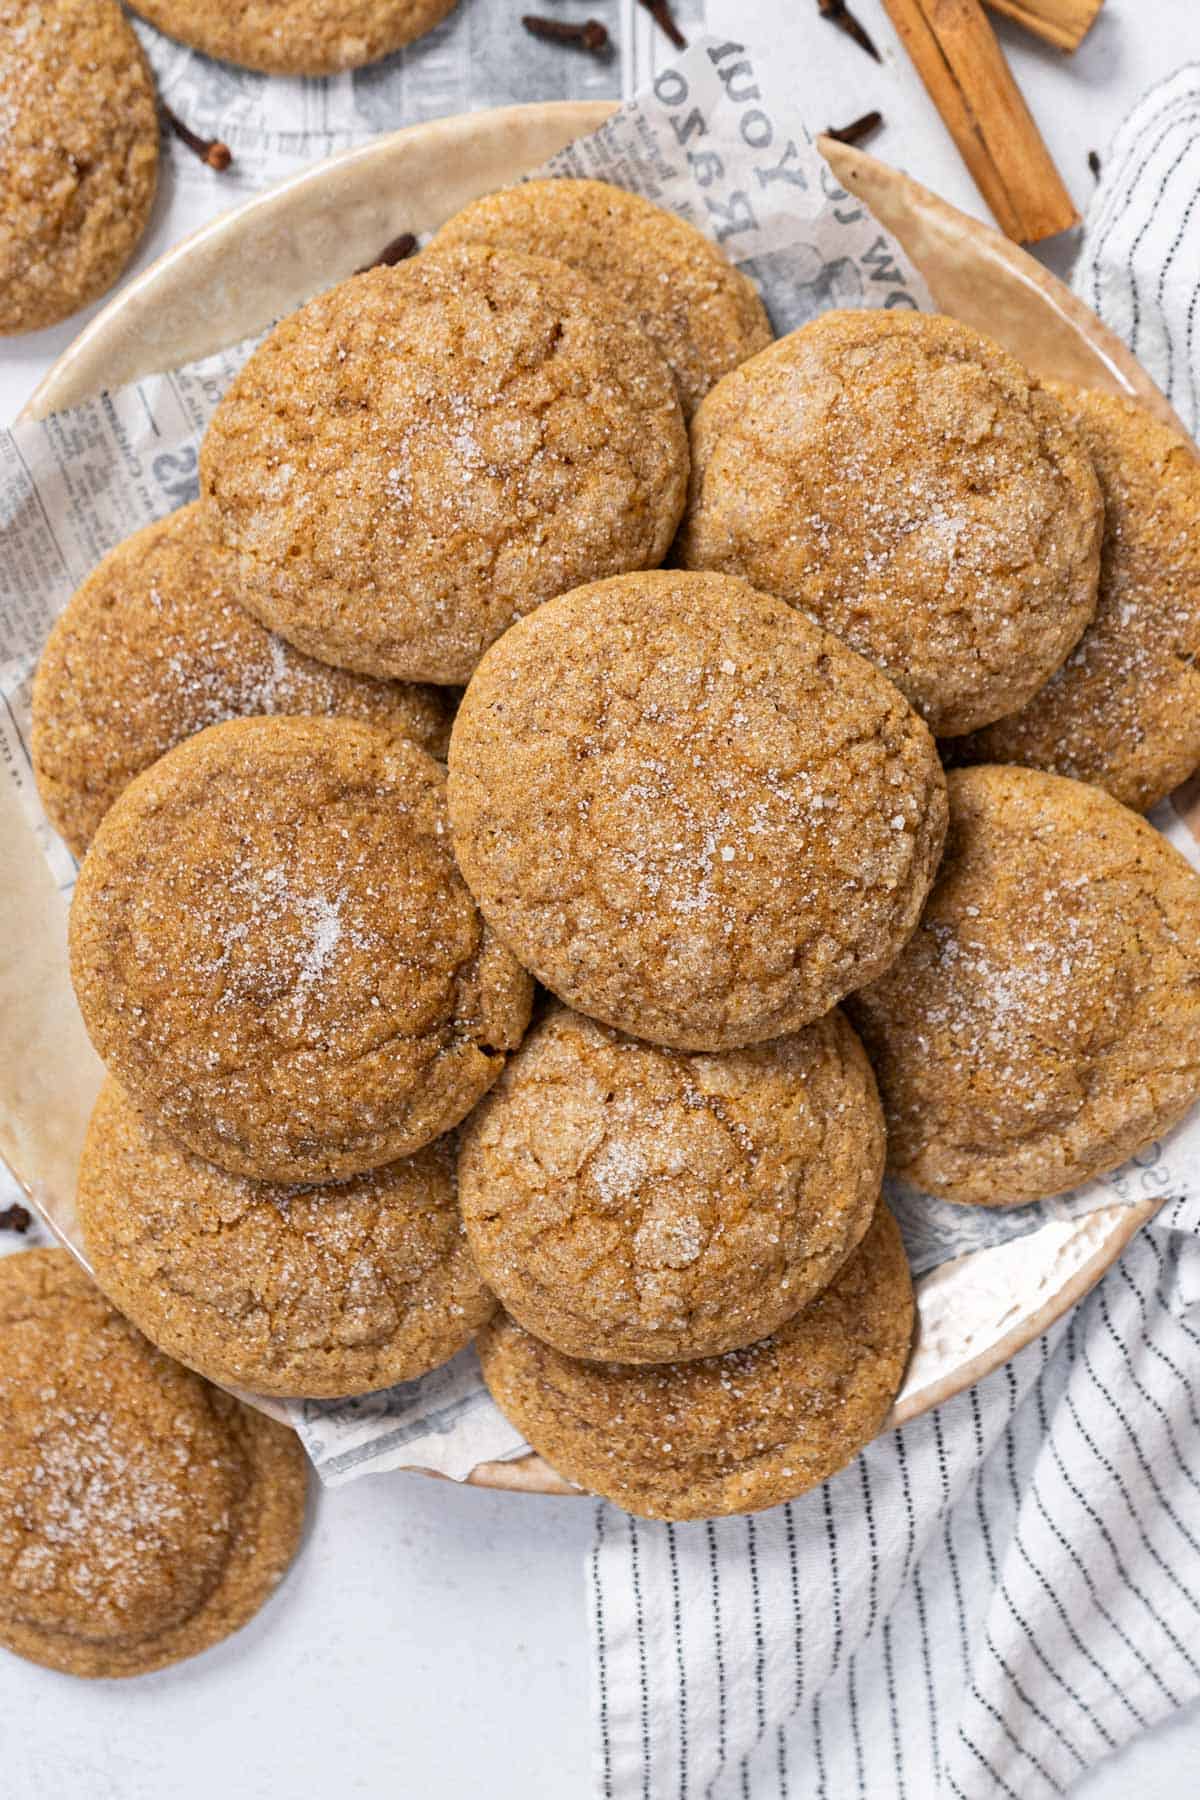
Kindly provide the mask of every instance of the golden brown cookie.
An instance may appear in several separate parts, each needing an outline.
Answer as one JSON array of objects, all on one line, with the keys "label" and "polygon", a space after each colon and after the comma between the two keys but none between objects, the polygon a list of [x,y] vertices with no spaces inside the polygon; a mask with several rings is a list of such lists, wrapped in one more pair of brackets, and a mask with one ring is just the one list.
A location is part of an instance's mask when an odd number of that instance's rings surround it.
[{"label": "golden brown cookie", "polygon": [[692,422],[693,481],[678,553],[686,567],[723,570],[793,603],[888,672],[936,732],[950,737],[986,723],[1024,704],[1061,664],[1095,611],[1103,503],[1089,460],[1059,407],[1001,347],[948,316],[865,311],[827,313],[759,354],[719,383]]},{"label": "golden brown cookie", "polygon": [[140,530],[109,553],[76,592],[50,632],[35,675],[32,700],[32,759],[40,795],[52,823],[80,857],[108,809],[130,780],[181,740],[214,723],[241,716],[339,714],[395,728],[437,756],[444,756],[450,723],[439,690],[352,674],[308,658],[265,628],[241,606],[228,560],[210,540],[198,502]]},{"label": "golden brown cookie", "polygon": [[160,1130],[110,1078],[101,1091],[85,1140],[76,1199],[89,1260],[104,1291],[154,1343],[211,1380],[261,1393],[317,1398],[359,1394],[423,1375],[461,1350],[495,1308],[471,1259],[455,1199],[454,1138],[442,1138],[409,1157],[334,1185],[300,1187],[252,1182],[193,1155]]},{"label": "golden brown cookie", "polygon": [[525,1042],[464,1130],[459,1167],[460,1202],[479,1269],[511,1317],[568,1356],[647,1363],[716,1355],[763,1338],[790,1318],[830,1281],[868,1228],[879,1196],[884,1156],[882,1116],[871,1068],[853,1031],[837,1010],[793,1036],[719,1056],[675,1053],[626,1037],[556,1005]]},{"label": "golden brown cookie", "polygon": [[484,915],[525,966],[571,1006],[634,1035],[684,1049],[729,1049],[795,1031],[887,967],[915,925],[940,854],[945,822],[944,781],[930,734],[902,696],[880,672],[788,606],[726,576],[649,571],[587,586],[546,604],[509,631],[484,659],[463,700],[450,738],[450,809],[458,861]]},{"label": "golden brown cookie", "polygon": [[154,80],[135,36],[116,0],[0,0],[0,335],[32,331],[60,321],[103,294],[129,262],[147,224],[156,188],[159,128]]},{"label": "golden brown cookie", "polygon": [[307,1465],[294,1433],[209,1385],[155,1349],[105,1299],[65,1251],[36,1250],[0,1259],[0,1644],[37,1664],[80,1677],[112,1677],[144,1674],[208,1649],[246,1624],[267,1601],[299,1547],[305,1510]]},{"label": "golden brown cookie", "polygon": [[662,561],[683,508],[688,464],[686,434],[669,369],[628,315],[586,278],[552,261],[466,244],[425,253],[399,267],[375,269],[323,294],[278,326],[237,377],[211,422],[201,453],[202,488],[212,501],[222,536],[237,557],[242,598],[266,623],[311,655],[368,673],[450,684],[467,680],[484,649],[519,615],[579,582]]},{"label": "golden brown cookie", "polygon": [[478,1339],[483,1372],[493,1398],[528,1441],[563,1476],[638,1515],[679,1520],[754,1511],[781,1503],[819,1485],[854,1458],[881,1428],[901,1384],[911,1344],[915,1302],[899,1228],[881,1201],[866,1235],[830,1285],[770,1338],[721,1356],[651,1367],[575,1360],[541,1343],[501,1313]]},{"label": "golden brown cookie", "polygon": [[444,772],[412,742],[356,720],[275,718],[232,720],[184,741],[131,783],[104,819],[81,869],[70,914],[71,972],[85,1023],[108,1068],[155,1119],[188,1148],[236,1173],[281,1183],[336,1179],[389,1163],[455,1126],[497,1076],[528,1022],[532,984],[483,922],[453,864],[446,821]]},{"label": "golden brown cookie", "polygon": [[1020,763],[1100,785],[1126,805],[1145,812],[1191,774],[1200,762],[1200,467],[1190,442],[1129,400],[1052,382],[1046,384],[1064,406],[1096,469],[1106,506],[1097,615],[1065,663],[1022,710],[947,748],[957,760]]},{"label": "golden brown cookie", "polygon": [[889,1169],[943,1199],[988,1206],[1027,1202],[1060,1192],[1120,1164],[1175,1123],[1200,1095],[1200,878],[1160,833],[1098,789],[1029,769],[984,765],[950,774],[951,820],[942,868],[919,927],[887,974],[848,1003],[875,1067],[886,1113]]},{"label": "golden brown cookie", "polygon": [[131,0],[133,10],[170,36],[207,55],[251,69],[272,73],[318,76],[356,68],[382,58],[433,29],[452,12],[458,0]]},{"label": "golden brown cookie", "polygon": [[585,179],[538,179],[482,197],[455,215],[437,234],[434,244],[481,243],[558,259],[589,277],[629,313],[659,350],[675,376],[685,417],[690,417],[704,395],[725,374],[773,341],[767,313],[751,281],[735,268],[723,251],[683,218],[608,182]]}]

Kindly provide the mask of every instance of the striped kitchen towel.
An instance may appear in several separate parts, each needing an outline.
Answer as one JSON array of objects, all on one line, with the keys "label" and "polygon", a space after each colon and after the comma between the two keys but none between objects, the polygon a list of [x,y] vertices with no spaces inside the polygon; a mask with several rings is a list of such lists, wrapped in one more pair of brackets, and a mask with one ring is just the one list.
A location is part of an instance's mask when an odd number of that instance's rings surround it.
[{"label": "striped kitchen towel", "polygon": [[[647,1524],[600,1504],[587,1576],[594,1677],[596,1792],[606,1800],[849,1800],[1037,1800],[1067,1791],[1086,1768],[1200,1692],[1200,1194],[1171,1201],[1075,1313],[970,1392],[879,1441],[823,1488],[757,1517],[672,1526]],[[1145,97],[1107,152],[1076,275],[1077,290],[1127,339],[1194,429],[1200,419],[1200,68],[1189,67]]]},{"label": "striped kitchen towel", "polygon": [[1133,111],[1102,158],[1102,180],[1088,213],[1074,284],[1079,294],[1127,343],[1162,389],[1193,436],[1200,433],[1200,65],[1189,64],[1150,91]]}]

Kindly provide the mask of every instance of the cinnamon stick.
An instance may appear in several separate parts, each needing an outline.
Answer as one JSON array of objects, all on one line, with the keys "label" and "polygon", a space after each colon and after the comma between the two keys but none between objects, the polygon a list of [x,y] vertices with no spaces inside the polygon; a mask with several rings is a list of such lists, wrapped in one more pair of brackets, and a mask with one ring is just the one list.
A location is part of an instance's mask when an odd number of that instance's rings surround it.
[{"label": "cinnamon stick", "polygon": [[1015,82],[979,0],[884,0],[884,5],[925,86],[1002,231],[1017,242],[1038,242],[1078,222],[1077,212]]},{"label": "cinnamon stick", "polygon": [[1070,52],[1077,48],[1095,21],[1103,0],[987,0],[988,6],[994,11],[1011,19],[1063,51]]}]

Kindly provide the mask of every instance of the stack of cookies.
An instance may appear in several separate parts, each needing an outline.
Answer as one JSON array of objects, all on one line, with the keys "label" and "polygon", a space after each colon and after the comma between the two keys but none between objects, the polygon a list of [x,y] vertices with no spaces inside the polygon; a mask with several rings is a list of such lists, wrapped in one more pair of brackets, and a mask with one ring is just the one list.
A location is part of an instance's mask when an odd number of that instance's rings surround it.
[{"label": "stack of cookies", "polygon": [[88,1030],[109,1071],[83,1151],[78,1206],[97,1281],[154,1344],[214,1381],[273,1395],[344,1396],[421,1375],[475,1339],[495,1399],[557,1471],[639,1513],[678,1519],[765,1507],[825,1480],[880,1430],[902,1381],[915,1317],[905,1250],[880,1192],[885,1168],[946,1199],[993,1206],[1048,1196],[1118,1164],[1181,1117],[1200,1092],[1200,879],[1140,814],[1200,763],[1200,468],[1185,440],[1124,401],[1043,385],[996,345],[949,317],[833,312],[777,343],[751,284],[684,221],[598,182],[533,182],[469,206],[409,263],[357,275],[283,321],[252,356],[217,410],[202,450],[200,500],[113,551],[75,597],[50,636],[35,688],[35,760],[46,809],[83,860],[70,919],[72,976]]}]

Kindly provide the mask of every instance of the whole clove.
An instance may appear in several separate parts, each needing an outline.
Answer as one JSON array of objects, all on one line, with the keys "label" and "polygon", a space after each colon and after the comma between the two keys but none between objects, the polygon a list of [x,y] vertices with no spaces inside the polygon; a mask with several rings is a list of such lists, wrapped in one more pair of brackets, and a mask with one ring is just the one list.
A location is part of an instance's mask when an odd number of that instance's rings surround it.
[{"label": "whole clove", "polygon": [[820,15],[844,33],[878,63],[882,63],[882,57],[872,38],[843,0],[817,0]]},{"label": "whole clove", "polygon": [[577,23],[559,20],[536,15],[523,15],[521,22],[524,28],[530,35],[546,41],[571,45],[597,55],[607,52],[610,45],[607,27],[598,20],[590,19]]},{"label": "whole clove", "polygon": [[406,260],[416,253],[418,246],[418,239],[411,231],[405,231],[389,241],[372,261],[356,269],[354,274],[362,274],[373,268],[394,266]]},{"label": "whole clove", "polygon": [[168,126],[174,135],[205,164],[217,172],[223,172],[229,168],[233,160],[232,152],[222,140],[203,138],[178,117],[166,103],[160,100],[161,111]]},{"label": "whole clove", "polygon": [[14,1203],[0,1211],[0,1230],[8,1230],[23,1234],[27,1232],[32,1222],[32,1216],[28,1209],[18,1203]]},{"label": "whole clove", "polygon": [[838,142],[849,145],[858,145],[864,142],[883,126],[884,120],[882,113],[877,110],[871,110],[842,127],[829,127],[824,134]]},{"label": "whole clove", "polygon": [[668,0],[639,0],[640,4],[648,11],[655,22],[675,47],[681,50],[688,49],[688,40],[680,29],[674,17]]}]

